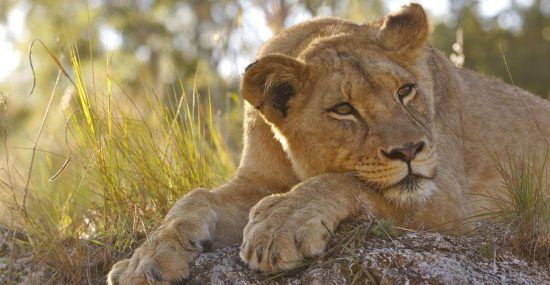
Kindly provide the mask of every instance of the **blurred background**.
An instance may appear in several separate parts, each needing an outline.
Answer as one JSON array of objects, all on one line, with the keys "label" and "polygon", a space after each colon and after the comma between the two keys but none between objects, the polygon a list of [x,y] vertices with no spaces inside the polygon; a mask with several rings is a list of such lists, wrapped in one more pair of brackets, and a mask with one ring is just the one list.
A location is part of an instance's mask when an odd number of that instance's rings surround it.
[{"label": "blurred background", "polygon": [[[11,230],[12,243],[0,242],[0,282],[21,281],[23,271],[65,284],[100,283],[113,262],[129,255],[156,226],[176,200],[193,188],[202,187],[212,188],[231,178],[237,165],[242,145],[242,100],[239,94],[239,82],[246,66],[253,61],[261,44],[285,27],[319,16],[337,16],[359,23],[373,20],[410,2],[399,0],[265,0],[219,1],[197,0],[78,0],[0,0],[0,234],[5,227]],[[550,0],[419,0],[428,12],[433,28],[431,39],[434,46],[444,52],[455,64],[511,82],[543,98],[550,98]],[[17,256],[32,255],[35,267],[29,267],[27,261],[17,262]],[[2,267],[6,256],[16,261]]]},{"label": "blurred background", "polygon": [[[200,91],[208,89],[213,98],[214,108],[228,113],[232,105],[231,97],[237,93],[239,80],[245,66],[252,61],[260,45],[284,27],[319,16],[339,16],[359,23],[372,20],[409,2],[398,0],[313,0],[223,1],[129,0],[114,1],[100,0],[65,1],[53,0],[0,0],[0,92],[9,98],[10,106],[9,118],[11,129],[17,129],[34,117],[36,108],[43,108],[55,78],[57,67],[44,50],[37,49],[33,56],[36,71],[37,89],[35,95],[28,96],[33,80],[28,58],[29,43],[34,39],[40,39],[66,64],[70,44],[76,46],[83,69],[88,71],[94,61],[95,72],[105,71],[105,65],[110,64],[112,78],[123,85],[127,94],[135,94],[146,85],[154,89],[157,94],[180,93],[178,81],[182,80],[187,87],[196,85]],[[465,67],[510,81],[502,57],[499,46],[506,57],[514,80],[517,85],[542,97],[548,97],[550,93],[550,76],[548,72],[550,61],[550,0],[439,0],[435,1],[419,1],[428,11],[433,21],[434,32],[432,38],[433,44],[449,56],[456,52]],[[454,45],[458,36],[463,48]],[[61,82],[62,90],[70,85],[66,82]],[[91,71],[84,74],[92,82]]]}]

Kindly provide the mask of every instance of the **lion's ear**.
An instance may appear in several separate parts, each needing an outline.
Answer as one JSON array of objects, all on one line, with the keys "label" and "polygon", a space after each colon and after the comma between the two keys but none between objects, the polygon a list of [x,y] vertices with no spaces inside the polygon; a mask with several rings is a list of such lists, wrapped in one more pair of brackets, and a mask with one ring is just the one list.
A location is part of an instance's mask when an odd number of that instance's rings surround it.
[{"label": "lion's ear", "polygon": [[300,61],[284,55],[267,55],[247,67],[242,81],[241,90],[243,98],[262,113],[266,119],[275,124],[280,123],[286,117],[288,110],[288,103],[300,90],[302,83],[307,75],[307,68],[306,64]]},{"label": "lion's ear", "polygon": [[399,53],[403,58],[413,59],[417,57],[424,46],[426,45],[429,34],[429,26],[427,17],[425,12],[421,5],[413,3],[405,6],[398,12],[394,14],[387,15],[384,19],[376,32],[375,36],[381,46],[385,49]]}]

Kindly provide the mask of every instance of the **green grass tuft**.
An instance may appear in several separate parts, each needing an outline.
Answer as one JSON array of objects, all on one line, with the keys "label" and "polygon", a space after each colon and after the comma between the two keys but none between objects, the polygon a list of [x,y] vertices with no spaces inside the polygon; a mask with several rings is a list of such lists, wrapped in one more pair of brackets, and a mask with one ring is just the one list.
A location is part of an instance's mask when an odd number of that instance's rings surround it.
[{"label": "green grass tuft", "polygon": [[393,221],[388,219],[376,219],[376,220],[372,227],[370,231],[373,235],[381,239],[390,240],[394,237],[395,237],[399,235],[399,233]]},{"label": "green grass tuft", "polygon": [[[12,152],[7,164],[8,174],[0,176],[1,204],[11,215],[11,228],[26,233],[27,239],[14,242],[30,248],[36,253],[34,260],[43,268],[48,268],[51,279],[67,284],[101,282],[93,278],[103,278],[115,259],[126,256],[157,226],[175,201],[192,189],[220,184],[235,170],[235,162],[215,122],[210,95],[201,97],[195,87],[190,97],[184,92],[167,99],[152,90],[131,97],[121,89],[114,91],[119,85],[111,78],[108,64],[102,86],[88,87],[75,50],[71,50],[73,92],[66,116],[67,122],[57,127],[63,129],[65,136],[53,145],[41,144],[32,159],[33,168],[16,163],[26,161],[30,151],[19,149],[19,153],[8,148],[6,152]],[[29,188],[23,204],[22,188]],[[180,81],[179,89],[186,90]],[[28,187],[23,186],[29,177]],[[56,151],[48,152],[48,146]]]},{"label": "green grass tuft", "polygon": [[486,209],[486,213],[478,215],[496,229],[507,244],[511,245],[517,252],[530,257],[536,260],[549,261],[550,251],[550,176],[548,164],[550,160],[550,154],[547,150],[542,155],[538,154],[527,156],[518,156],[509,152],[505,159],[494,159],[498,171],[502,179],[502,185],[498,190],[495,195],[485,196],[494,207]]}]

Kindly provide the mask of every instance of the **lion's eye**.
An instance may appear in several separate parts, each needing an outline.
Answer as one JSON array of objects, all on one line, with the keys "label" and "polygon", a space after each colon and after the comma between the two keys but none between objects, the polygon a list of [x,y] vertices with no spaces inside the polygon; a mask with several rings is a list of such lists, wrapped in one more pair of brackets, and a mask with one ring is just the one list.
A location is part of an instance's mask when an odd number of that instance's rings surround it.
[{"label": "lion's eye", "polygon": [[331,108],[330,111],[339,115],[350,115],[354,113],[355,111],[355,110],[349,103],[343,102],[341,103],[340,103]]},{"label": "lion's eye", "polygon": [[398,98],[401,103],[406,104],[409,100],[413,98],[416,93],[416,84],[407,84],[398,89],[396,94]]}]

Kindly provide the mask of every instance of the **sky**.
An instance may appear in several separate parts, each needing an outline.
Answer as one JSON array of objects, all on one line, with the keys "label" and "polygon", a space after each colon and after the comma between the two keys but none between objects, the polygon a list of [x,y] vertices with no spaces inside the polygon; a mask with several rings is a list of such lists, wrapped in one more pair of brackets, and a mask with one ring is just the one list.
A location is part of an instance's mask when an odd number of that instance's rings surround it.
[{"label": "sky", "polygon": [[[24,4],[20,4],[8,14],[7,24],[0,24],[0,83],[10,80],[10,75],[19,65],[25,57],[15,46],[15,42],[25,39],[30,41],[32,37],[28,35],[25,26],[26,12],[29,8]],[[252,31],[262,42],[271,37],[271,33],[265,21],[258,21],[258,18],[263,18],[262,11],[257,8],[253,8],[246,9],[246,2],[242,2],[245,9],[243,17],[243,23],[251,26],[242,28],[244,32]],[[450,5],[449,0],[417,0],[417,2],[423,5],[430,15],[436,18],[443,19],[450,9]],[[481,0],[479,13],[483,16],[490,17],[497,15],[511,5],[512,0]],[[120,46],[122,39],[118,32],[108,27],[98,27],[101,42],[106,50],[112,50]],[[247,64],[249,59],[239,58],[222,60],[220,64],[219,70],[224,77],[228,77],[232,75],[237,74],[241,67]],[[390,11],[397,11],[402,6],[409,3],[411,0],[387,0],[386,4]],[[511,17],[503,17],[501,25],[512,28],[518,23],[518,19]],[[293,15],[292,23],[306,20],[312,16],[298,12]],[[533,4],[535,0],[513,0],[519,5],[528,6]],[[241,40],[248,37],[241,35]],[[550,3],[550,0],[543,1]],[[258,25],[259,22],[264,24]]]}]

